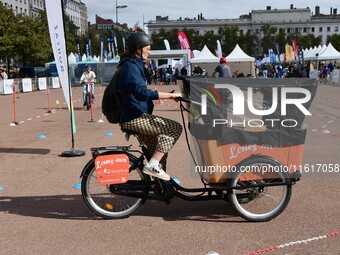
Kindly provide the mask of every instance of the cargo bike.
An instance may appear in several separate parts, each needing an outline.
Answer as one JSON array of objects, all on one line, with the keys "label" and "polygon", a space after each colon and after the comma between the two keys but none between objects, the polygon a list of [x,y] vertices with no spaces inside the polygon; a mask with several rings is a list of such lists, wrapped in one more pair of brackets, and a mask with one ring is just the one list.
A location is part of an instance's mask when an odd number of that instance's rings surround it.
[{"label": "cargo bike", "polygon": [[[317,84],[315,80],[309,79],[264,80],[248,79],[207,79],[188,77],[182,79],[181,89],[184,98],[178,98],[182,115],[183,125],[188,121],[190,134],[184,129],[192,161],[192,168],[200,177],[203,187],[191,188],[182,187],[176,177],[166,181],[145,175],[142,171],[145,162],[151,158],[146,147],[140,143],[140,149],[135,149],[130,146],[114,146],[91,148],[93,158],[87,163],[81,174],[81,189],[83,198],[86,204],[96,215],[109,219],[128,217],[143,205],[149,199],[162,201],[169,203],[174,196],[189,201],[223,200],[229,202],[237,214],[248,221],[260,222],[272,220],[285,210],[290,200],[293,185],[300,180],[304,143],[307,130],[303,123],[306,114],[316,92]],[[128,130],[121,130],[127,134],[135,136],[138,140],[138,135]],[[234,95],[242,92],[248,95],[248,100],[240,95]],[[255,119],[254,113],[262,113],[261,118]],[[246,105],[249,101],[258,109],[252,108]],[[243,109],[244,114],[233,114],[239,112],[239,108]],[[285,115],[282,115],[282,107],[286,107]],[[228,89],[221,85],[229,85]]]}]

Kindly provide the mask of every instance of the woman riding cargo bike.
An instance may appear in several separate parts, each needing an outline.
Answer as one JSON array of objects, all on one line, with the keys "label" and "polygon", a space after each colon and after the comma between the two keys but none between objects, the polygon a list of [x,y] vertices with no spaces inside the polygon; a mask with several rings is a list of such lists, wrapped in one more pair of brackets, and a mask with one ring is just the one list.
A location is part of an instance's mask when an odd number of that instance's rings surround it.
[{"label": "woman riding cargo bike", "polygon": [[[290,200],[292,187],[300,178],[299,166],[301,165],[304,139],[306,130],[300,125],[303,119],[298,116],[299,126],[288,130],[274,126],[255,131],[233,126],[229,124],[214,127],[211,125],[213,116],[220,120],[228,115],[228,121],[236,100],[231,100],[231,94],[213,88],[212,84],[218,84],[225,81],[232,82],[230,78],[216,78],[209,80],[201,78],[184,78],[180,93],[169,93],[155,92],[147,89],[142,60],[146,59],[150,51],[151,39],[143,33],[139,32],[130,35],[127,41],[128,51],[123,54],[119,66],[121,72],[118,79],[119,89],[128,95],[127,103],[123,108],[120,125],[123,132],[134,135],[139,141],[141,151],[132,149],[132,146],[113,146],[92,148],[92,158],[83,169],[81,176],[82,195],[87,206],[96,214],[104,218],[122,218],[130,215],[142,206],[147,199],[159,200],[168,203],[174,196],[189,201],[224,200],[230,203],[239,216],[250,221],[267,221],[274,218],[284,211]],[[189,111],[188,118],[195,152],[190,149],[186,127],[185,132],[190,153],[194,162],[194,166],[201,178],[203,188],[186,188],[181,186],[176,178],[172,178],[165,172],[167,154],[181,134],[182,128],[180,124],[172,120],[152,115],[153,106],[152,100],[160,99],[174,99],[180,102],[183,124],[185,128],[184,111]],[[260,86],[253,90],[264,106],[268,103],[268,86]],[[201,97],[202,90],[215,99],[207,99],[207,114],[200,113],[204,101]],[[301,86],[310,87],[314,96],[316,87],[313,81],[305,80]],[[287,85],[283,84],[278,90],[283,90]],[[210,165],[209,171],[201,170]],[[236,85],[244,88],[244,83]],[[268,123],[261,118],[260,123]],[[286,171],[287,166],[296,166],[291,168]],[[278,118],[275,111],[271,114]],[[295,80],[294,86],[300,86]],[[215,171],[218,167],[224,171]],[[183,101],[191,107],[184,106]],[[183,98],[182,94],[191,100]],[[194,152],[200,154],[195,157]],[[212,166],[217,168],[211,171]],[[287,142],[282,141],[288,138]]]}]

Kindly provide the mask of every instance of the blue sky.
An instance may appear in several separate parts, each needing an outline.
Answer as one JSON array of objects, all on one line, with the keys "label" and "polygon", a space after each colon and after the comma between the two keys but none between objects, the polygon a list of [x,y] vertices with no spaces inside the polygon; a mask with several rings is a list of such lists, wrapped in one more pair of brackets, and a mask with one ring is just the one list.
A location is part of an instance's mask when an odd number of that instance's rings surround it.
[{"label": "blue sky", "polygon": [[[141,28],[144,21],[155,20],[157,15],[164,16],[169,16],[169,19],[178,19],[179,17],[186,18],[184,17],[192,18],[196,17],[201,12],[206,19],[238,18],[241,14],[246,14],[254,10],[266,9],[266,6],[270,6],[274,9],[289,9],[291,3],[297,8],[304,8],[309,7],[314,12],[316,5],[320,5],[321,13],[330,14],[330,7],[337,8],[340,15],[340,1],[319,1],[311,0],[307,1],[303,0],[295,1],[283,1],[261,0],[256,1],[252,0],[242,0],[238,1],[232,0],[189,0],[185,1],[181,0],[162,1],[146,0],[117,0],[117,5],[127,5],[127,8],[122,9],[118,9],[118,21],[121,23],[127,23],[129,27],[133,27],[134,24],[138,22]],[[96,14],[106,19],[111,18],[115,23],[116,17],[116,0],[82,0],[86,5],[88,9],[88,17],[90,22],[94,23]]]}]

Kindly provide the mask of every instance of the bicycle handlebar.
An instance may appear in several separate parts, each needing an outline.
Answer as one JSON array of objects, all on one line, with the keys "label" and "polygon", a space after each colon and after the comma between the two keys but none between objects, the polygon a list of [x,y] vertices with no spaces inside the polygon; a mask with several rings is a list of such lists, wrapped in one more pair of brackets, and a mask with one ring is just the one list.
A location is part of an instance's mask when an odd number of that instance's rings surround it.
[{"label": "bicycle handlebar", "polygon": [[190,99],[182,97],[176,97],[175,99],[179,101],[186,102],[187,103],[191,103],[192,101]]}]

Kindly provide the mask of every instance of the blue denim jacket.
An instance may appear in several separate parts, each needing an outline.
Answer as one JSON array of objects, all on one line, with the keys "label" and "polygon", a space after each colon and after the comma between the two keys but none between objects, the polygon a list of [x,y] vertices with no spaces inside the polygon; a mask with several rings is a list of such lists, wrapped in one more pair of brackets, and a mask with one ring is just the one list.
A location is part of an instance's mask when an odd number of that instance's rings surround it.
[{"label": "blue denim jacket", "polygon": [[142,58],[128,58],[128,57],[121,60],[119,64],[121,67],[121,71],[118,80],[117,84],[119,89],[127,92],[130,96],[122,111],[122,123],[130,121],[139,117],[144,113],[152,114],[154,106],[152,100],[158,99],[158,92],[147,88],[146,83],[146,77],[144,71],[144,64]]}]

